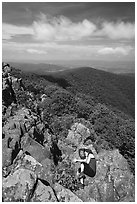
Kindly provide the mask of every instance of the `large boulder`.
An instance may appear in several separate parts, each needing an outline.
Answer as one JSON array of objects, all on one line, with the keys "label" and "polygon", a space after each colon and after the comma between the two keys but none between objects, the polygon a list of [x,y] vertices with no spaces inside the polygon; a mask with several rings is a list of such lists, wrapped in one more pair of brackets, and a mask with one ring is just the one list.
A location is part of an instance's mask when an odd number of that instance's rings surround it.
[{"label": "large boulder", "polygon": [[35,191],[31,200],[31,202],[57,202],[57,199],[54,193],[52,188],[49,186],[44,185],[39,179],[35,190]]},{"label": "large boulder", "polygon": [[3,148],[5,147],[3,144],[2,151],[2,167],[7,167],[11,165],[12,163],[12,156],[13,150],[9,148]]},{"label": "large boulder", "polygon": [[68,133],[68,135],[66,139],[72,144],[77,146],[85,139],[89,137],[90,137],[90,130],[84,125],[80,123],[75,123],[71,128]]},{"label": "large boulder", "polygon": [[39,133],[44,132],[45,127],[44,123],[39,122],[39,124],[38,122],[36,126],[38,131],[39,132],[41,132]]},{"label": "large boulder", "polygon": [[28,202],[30,199],[32,195],[34,189],[35,183],[36,185],[37,177],[35,173],[31,171],[26,169],[19,169],[12,174],[14,175],[10,175],[6,178],[4,178],[2,184],[3,188],[3,192],[2,197],[3,195],[3,201],[6,202],[19,202],[23,201],[24,202]]},{"label": "large boulder", "polygon": [[64,188],[64,187],[57,183],[55,183],[54,188],[55,192],[59,202],[84,202],[73,193],[68,189]]},{"label": "large boulder", "polygon": [[13,118],[15,122],[19,121],[23,123],[25,125],[26,131],[29,131],[32,127],[36,125],[36,122],[38,119],[37,115],[31,112],[29,109],[25,108],[22,108],[18,110],[14,116],[14,118]]},{"label": "large boulder", "polygon": [[41,161],[46,159],[47,158],[51,159],[49,158],[51,158],[51,154],[49,148],[47,148],[43,146],[37,142],[28,135],[27,134],[27,138],[26,136],[22,137],[21,142],[21,146],[23,150],[23,151],[28,153],[36,160],[41,163]]},{"label": "large boulder", "polygon": [[12,167],[13,171],[15,171],[20,168],[23,169],[27,169],[33,171],[37,176],[38,177],[40,178],[43,171],[42,164],[41,164],[37,161],[31,156],[30,155],[26,155],[21,149],[20,151],[15,160],[14,159],[14,164],[13,164],[14,166]]},{"label": "large boulder", "polygon": [[36,174],[39,179],[45,180],[49,183],[52,184],[52,175],[51,171],[52,165],[52,161],[50,159],[46,159],[44,160],[40,163],[31,156],[26,154],[21,150],[20,151],[17,156],[11,168],[12,173],[13,172],[16,171],[16,170],[21,168],[22,169],[27,169],[32,171]]},{"label": "large boulder", "polygon": [[[120,154],[118,150],[114,150],[112,151],[105,151],[98,154],[98,163],[97,168],[96,183],[97,183],[100,190],[101,193],[102,191],[102,199],[106,196],[105,200],[109,199],[106,197],[108,196],[112,198],[106,191],[105,186],[106,184],[109,188],[108,189],[112,188],[113,185],[114,201],[118,200],[117,199],[121,201],[124,199],[128,199],[130,197],[133,202],[134,200],[135,192],[134,179],[134,175],[130,172],[128,164],[125,158]],[[104,178],[104,188],[103,190],[102,187],[103,185],[100,185],[100,180],[101,182]],[[106,183],[106,177],[109,173],[107,184]]]},{"label": "large boulder", "polygon": [[53,167],[54,169],[54,164],[52,160],[48,158],[45,159],[41,161],[41,162],[43,169],[43,176],[40,177],[45,180],[51,185],[53,184],[53,176],[54,176],[52,172]]},{"label": "large boulder", "polygon": [[[8,120],[8,122],[4,125],[3,130],[4,137],[2,141],[2,143],[4,147],[2,152],[3,154],[3,162],[6,154],[7,154],[7,160],[8,162],[10,158],[11,162],[15,158],[21,147],[20,145],[20,141],[22,134],[20,127],[20,122],[16,123],[11,119],[12,120]],[[10,161],[9,166],[11,163]],[[10,156],[9,154],[10,151]]]}]

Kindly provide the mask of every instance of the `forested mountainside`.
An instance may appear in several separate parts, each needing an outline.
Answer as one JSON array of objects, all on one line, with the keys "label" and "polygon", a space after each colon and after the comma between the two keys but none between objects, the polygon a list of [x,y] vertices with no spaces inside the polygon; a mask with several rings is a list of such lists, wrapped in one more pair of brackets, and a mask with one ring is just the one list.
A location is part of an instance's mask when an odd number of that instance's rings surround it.
[{"label": "forested mountainside", "polygon": [[70,90],[75,93],[79,92],[82,93],[87,94],[93,97],[95,101],[109,105],[118,109],[133,117],[134,117],[135,109],[135,75],[121,74],[115,74],[99,70],[94,69],[92,68],[84,67],[71,70],[73,69],[53,74],[52,76],[61,78],[61,79],[66,81],[66,88]]},{"label": "forested mountainside", "polygon": [[[135,75],[133,74],[114,74],[107,72],[90,68],[82,67],[84,68],[79,68],[52,73],[48,74],[44,74],[39,72],[38,81],[40,78],[42,83],[47,83],[47,81],[58,85],[63,88],[64,88],[72,93],[77,94],[81,94],[81,93],[86,95],[86,97],[93,98],[93,100],[100,103],[104,103],[108,106],[115,111],[119,111],[119,110],[130,116],[134,118],[135,116]],[[37,74],[33,73],[32,75],[30,72],[30,77],[32,76],[37,79]],[[32,86],[33,90],[34,86]]]},{"label": "forested mountainside", "polygon": [[[2,95],[3,104],[2,108],[3,114],[2,121],[3,125],[2,144],[3,201],[29,201],[33,202],[37,201],[46,202],[90,202],[95,201],[99,202],[106,201],[124,201],[135,201],[135,179],[134,175],[135,167],[135,131],[134,110],[134,78],[116,75],[105,72],[92,69],[84,68],[64,72],[51,76],[26,73],[11,67],[7,64],[3,62],[2,69],[3,84]],[[95,178],[86,177],[86,186],[82,190],[76,178],[76,171],[79,164],[73,163],[73,159],[78,157],[78,149],[84,145],[90,148],[94,154],[97,161],[97,172]],[[85,144],[80,143],[83,139]]]}]

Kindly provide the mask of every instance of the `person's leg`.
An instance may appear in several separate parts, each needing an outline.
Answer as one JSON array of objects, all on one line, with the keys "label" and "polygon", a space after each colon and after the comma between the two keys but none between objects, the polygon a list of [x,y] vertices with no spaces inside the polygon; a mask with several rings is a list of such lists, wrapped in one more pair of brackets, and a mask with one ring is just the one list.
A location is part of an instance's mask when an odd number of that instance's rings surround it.
[{"label": "person's leg", "polygon": [[78,168],[77,172],[76,176],[77,174],[77,178],[79,176],[81,172],[81,168]]},{"label": "person's leg", "polygon": [[84,179],[83,176],[80,180],[81,184],[84,185]]},{"label": "person's leg", "polygon": [[[85,164],[81,163],[81,175],[84,171],[84,165]],[[80,181],[82,184],[83,186],[84,184],[84,180],[83,175],[80,179]]]},{"label": "person's leg", "polygon": [[84,172],[84,165],[85,164],[81,163],[81,172]]}]

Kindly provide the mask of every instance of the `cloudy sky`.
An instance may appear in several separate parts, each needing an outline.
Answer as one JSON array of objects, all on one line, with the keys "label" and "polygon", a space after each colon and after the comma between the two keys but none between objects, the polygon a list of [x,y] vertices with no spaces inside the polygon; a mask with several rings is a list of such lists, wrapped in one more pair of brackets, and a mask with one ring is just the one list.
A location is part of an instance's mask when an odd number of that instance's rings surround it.
[{"label": "cloudy sky", "polygon": [[134,57],[135,49],[134,45],[135,37],[135,7],[134,3],[94,3],[92,2],[86,3],[34,3],[22,2],[18,3],[3,2],[2,5],[2,36],[3,40],[2,49],[3,60],[10,61],[31,61],[62,60],[115,60],[134,61]]}]

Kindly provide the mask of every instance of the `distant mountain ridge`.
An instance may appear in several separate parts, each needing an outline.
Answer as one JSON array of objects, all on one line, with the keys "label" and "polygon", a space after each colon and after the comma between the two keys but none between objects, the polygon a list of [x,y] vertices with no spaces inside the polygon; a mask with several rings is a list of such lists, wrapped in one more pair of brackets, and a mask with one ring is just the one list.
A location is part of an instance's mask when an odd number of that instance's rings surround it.
[{"label": "distant mountain ridge", "polygon": [[53,64],[49,64],[41,63],[37,64],[27,63],[22,63],[10,62],[9,64],[14,67],[26,72],[26,71],[28,72],[32,72],[38,74],[46,74],[48,72],[53,72],[65,70],[67,69],[67,67]]},{"label": "distant mountain ridge", "polygon": [[79,92],[90,95],[96,100],[101,103],[105,103],[106,105],[110,105],[115,107],[124,112],[134,117],[135,107],[135,75],[129,74],[114,74],[109,72],[98,70],[93,68],[83,67],[83,68],[67,70],[60,72],[53,73],[52,76],[56,78],[60,78],[66,80],[66,81],[69,85],[68,89],[75,93]]},{"label": "distant mountain ridge", "polygon": [[113,62],[101,61],[91,61],[89,60],[85,61],[81,60],[75,61],[76,60],[69,61],[64,60],[66,61],[61,60],[63,61],[53,61],[55,62],[49,61],[36,63],[35,60],[32,64],[32,62],[9,62],[13,67],[17,67],[21,69],[23,71],[29,71],[34,72],[38,74],[44,74],[48,72],[53,72],[67,70],[75,68],[86,67],[94,68],[98,70],[101,70],[106,71],[111,73],[122,74],[135,74],[135,63],[133,62],[117,62],[111,61]]}]

